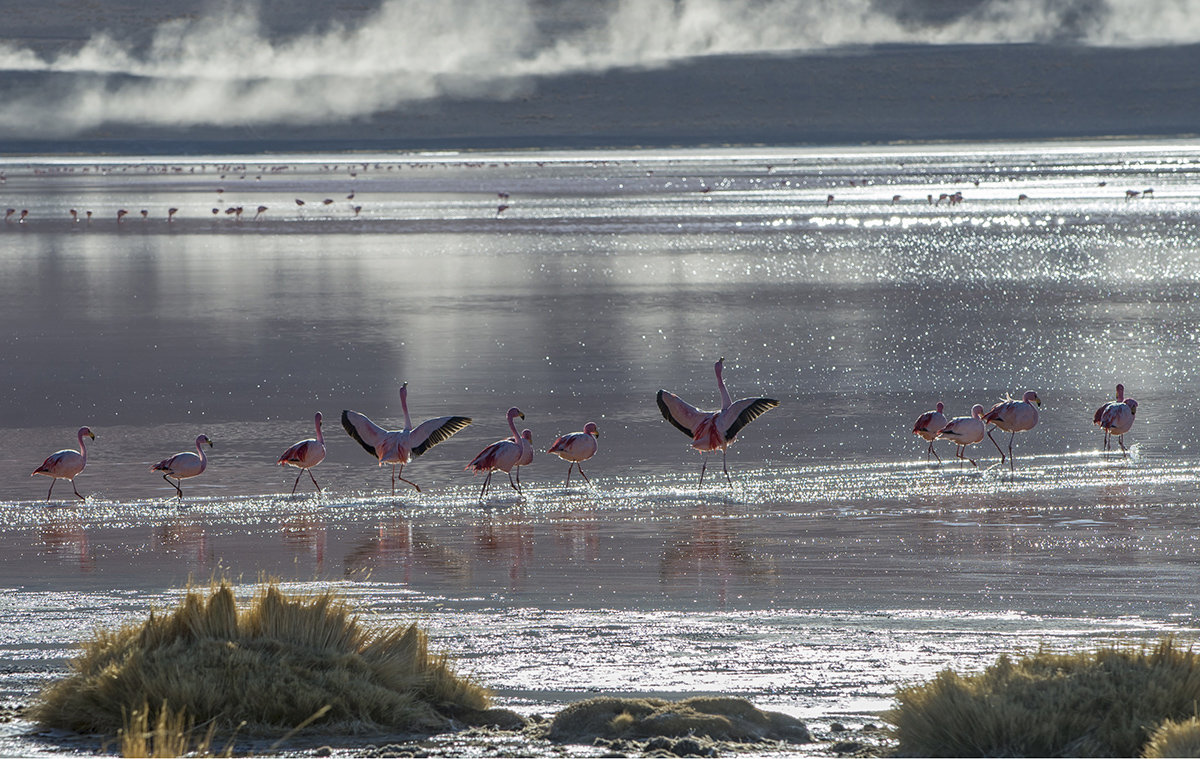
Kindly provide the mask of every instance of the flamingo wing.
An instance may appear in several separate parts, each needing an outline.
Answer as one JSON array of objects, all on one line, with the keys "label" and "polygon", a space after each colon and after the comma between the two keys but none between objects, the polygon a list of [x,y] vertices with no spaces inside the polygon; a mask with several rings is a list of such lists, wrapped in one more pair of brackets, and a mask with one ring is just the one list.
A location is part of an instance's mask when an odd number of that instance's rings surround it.
[{"label": "flamingo wing", "polygon": [[472,418],[460,416],[446,416],[427,420],[412,430],[408,438],[408,445],[413,456],[419,456],[434,446],[446,440],[472,423]]},{"label": "flamingo wing", "polygon": [[1107,402],[1097,409],[1094,415],[1093,423],[1100,426],[1102,418],[1105,413],[1115,402]]},{"label": "flamingo wing", "polygon": [[690,437],[694,437],[694,431],[708,415],[687,403],[674,394],[660,389],[657,395],[657,402],[664,418],[676,428]]},{"label": "flamingo wing", "polygon": [[742,428],[767,411],[780,405],[778,400],[767,398],[745,398],[737,401],[719,415],[718,422],[718,429],[724,427],[722,433],[726,441],[732,441]]},{"label": "flamingo wing", "polygon": [[355,411],[343,410],[341,418],[342,425],[346,432],[368,452],[373,456],[379,457],[378,448],[385,441],[388,431],[375,424],[367,416]]}]

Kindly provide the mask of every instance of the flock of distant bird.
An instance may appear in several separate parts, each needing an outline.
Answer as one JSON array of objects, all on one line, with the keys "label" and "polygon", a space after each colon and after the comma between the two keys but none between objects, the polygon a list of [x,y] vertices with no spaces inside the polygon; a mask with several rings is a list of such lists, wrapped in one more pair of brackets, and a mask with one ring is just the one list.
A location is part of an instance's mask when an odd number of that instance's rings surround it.
[{"label": "flock of distant bird", "polygon": [[[1041,401],[1032,389],[1019,400],[1005,399],[985,413],[982,405],[975,404],[970,415],[946,419],[943,403],[917,417],[912,432],[930,442],[926,454],[941,460],[933,445],[937,439],[949,440],[957,446],[956,457],[978,467],[978,463],[965,455],[966,447],[990,438],[1005,463],[1015,470],[1013,447],[1016,433],[1035,428]],[[727,450],[743,427],[780,403],[775,399],[761,397],[732,400],[723,381],[723,357],[714,366],[721,402],[720,411],[701,411],[667,390],[658,390],[657,403],[665,420],[692,439],[691,447],[705,454],[698,484],[703,484],[708,454],[720,449],[726,481],[732,484],[727,464]],[[358,411],[342,410],[341,421],[345,431],[382,465],[392,465],[392,495],[398,479],[420,491],[419,485],[403,476],[404,465],[473,423],[470,417],[451,415],[429,419],[414,427],[408,410],[406,381],[399,390],[404,422],[402,430],[386,430]],[[466,465],[465,469],[486,475],[479,497],[483,500],[495,471],[505,472],[512,488],[521,493],[520,467],[531,464],[534,453],[531,430],[517,431],[515,420],[526,416],[514,406],[505,415],[510,435],[487,446]],[[1137,401],[1124,395],[1124,385],[1116,385],[1116,400],[1107,402],[1095,411],[1093,422],[1104,431],[1104,450],[1110,450],[1113,435],[1125,456],[1123,437],[1131,428],[1138,409]],[[69,480],[76,496],[83,500],[73,481],[86,467],[87,453],[84,438],[96,439],[88,426],[78,430],[79,450],[67,449],[52,454],[32,474],[53,478],[45,500],[49,500],[57,479]],[[546,451],[569,462],[566,480],[568,487],[573,468],[591,485],[580,464],[597,454],[599,433],[596,423],[588,422],[582,431],[560,435]],[[163,460],[153,466],[182,498],[182,480],[201,475],[208,465],[204,446],[212,447],[212,441],[203,433],[195,439],[196,452],[185,451]],[[300,469],[291,492],[295,493],[302,475],[307,472],[318,492],[321,488],[311,470],[325,459],[326,451],[322,430],[322,414],[315,414],[316,437],[297,442],[284,451],[275,463]],[[1010,432],[1007,457],[988,426]]]},{"label": "flock of distant bird", "polygon": [[[403,476],[404,466],[434,446],[446,440],[472,423],[472,419],[464,416],[441,416],[413,426],[407,404],[407,381],[399,388],[405,426],[399,430],[386,430],[358,411],[343,410],[341,420],[344,430],[382,465],[391,464],[393,496],[397,480],[410,484],[420,493],[420,486]],[[723,357],[714,365],[722,404],[720,411],[702,412],[666,390],[659,390],[656,400],[665,419],[692,439],[692,448],[705,453],[721,449],[726,479],[732,484],[725,459],[725,450],[744,426],[780,402],[765,397],[732,401],[723,381]],[[514,419],[525,415],[515,406],[506,413],[510,437],[491,443],[464,467],[474,473],[487,473],[479,498],[483,499],[495,471],[506,472],[511,486],[520,493],[520,468],[533,461],[532,431],[517,432]],[[46,500],[50,500],[57,479],[69,480],[76,496],[83,500],[73,481],[86,467],[87,451],[84,438],[96,439],[88,426],[78,430],[79,450],[67,449],[52,454],[31,474],[52,477]],[[599,431],[595,422],[587,422],[582,431],[559,435],[547,451],[569,462],[566,480],[568,487],[573,468],[590,484],[580,464],[592,458],[598,450]],[[182,480],[201,475],[208,465],[205,449],[214,443],[203,433],[195,439],[196,452],[180,452],[152,466],[151,471],[160,473],[182,499]],[[291,492],[295,493],[300,479],[306,471],[318,491],[322,490],[311,470],[325,459],[326,451],[321,427],[322,414],[315,414],[316,437],[296,442],[279,457],[276,464],[300,469]],[[708,460],[704,459],[700,479],[701,485]]]},{"label": "flock of distant bird", "polygon": [[[1031,430],[1038,423],[1038,407],[1042,406],[1036,391],[1026,391],[1021,400],[1008,399],[996,404],[986,414],[980,404],[974,405],[970,415],[947,419],[944,413],[944,403],[938,402],[936,409],[920,414],[914,425],[912,432],[930,442],[926,455],[942,460],[933,447],[936,439],[945,439],[957,444],[956,457],[978,466],[974,459],[965,456],[966,447],[982,441],[985,435],[993,442],[1001,456],[1001,465],[1005,460],[1005,455],[987,425],[1011,432],[1007,458],[1011,469],[1016,469],[1012,449],[1015,433]],[[1125,398],[1123,383],[1116,386],[1116,400],[1105,403],[1095,411],[1093,422],[1104,431],[1104,450],[1111,450],[1111,439],[1115,434],[1123,455],[1128,455],[1122,438],[1132,427],[1138,407],[1137,400]]]}]

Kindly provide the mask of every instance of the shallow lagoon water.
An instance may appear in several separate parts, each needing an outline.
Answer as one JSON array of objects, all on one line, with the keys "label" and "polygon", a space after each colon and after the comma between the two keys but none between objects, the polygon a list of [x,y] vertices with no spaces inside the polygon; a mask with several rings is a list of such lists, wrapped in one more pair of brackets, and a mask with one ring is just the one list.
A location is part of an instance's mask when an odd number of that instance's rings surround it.
[{"label": "shallow lagoon water", "polygon": [[[1200,284],[1200,147],[1135,143],[860,150],[298,156],[135,160],[7,160],[0,200],[29,214],[0,228],[4,408],[0,449],[0,639],[7,652],[0,693],[13,706],[62,669],[71,644],[92,624],[117,622],[169,601],[190,578],[278,576],[292,583],[335,582],[381,619],[420,617],[461,667],[495,689],[499,704],[542,713],[591,694],[732,692],[821,723],[877,721],[896,685],[949,667],[980,668],[1003,652],[1196,635],[1197,340]],[[971,451],[983,467],[927,464],[911,420],[941,399],[952,415],[1033,388],[1045,402],[1039,427],[1016,438],[1017,472],[1008,473],[988,440]],[[731,488],[716,468],[698,489],[699,458],[660,416],[652,396],[662,386],[703,407],[718,403],[711,362],[724,354],[732,395],[771,395],[784,404],[748,426],[730,452]],[[501,484],[484,504],[463,466],[482,446],[505,435],[504,411],[519,405],[541,451],[558,434],[598,422],[601,451],[586,468],[596,487],[562,487],[566,464],[542,453],[522,474],[524,498]],[[413,418],[465,413],[476,423],[405,469],[424,489],[390,495],[389,478],[336,424],[342,407],[399,424],[398,384],[408,380]],[[43,504],[47,481],[27,474],[85,423],[98,433],[79,487],[89,502]],[[310,435],[314,411],[325,413],[329,458],[314,471],[326,493],[287,495],[294,477],[272,465],[286,445]],[[1120,381],[1141,404],[1128,458],[1102,455],[1090,415]],[[216,440],[208,473],[184,484],[184,502],[148,468],[203,433]],[[15,721],[10,731],[21,750],[56,750]]]}]

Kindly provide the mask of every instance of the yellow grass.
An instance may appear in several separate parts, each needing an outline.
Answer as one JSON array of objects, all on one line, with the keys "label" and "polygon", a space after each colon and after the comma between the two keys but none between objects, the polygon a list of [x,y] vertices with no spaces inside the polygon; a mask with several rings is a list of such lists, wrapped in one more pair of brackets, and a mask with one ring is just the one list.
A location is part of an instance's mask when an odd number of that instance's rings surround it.
[{"label": "yellow grass", "polygon": [[894,726],[900,755],[937,756],[1140,756],[1155,727],[1166,720],[1192,716],[1200,697],[1200,657],[1168,638],[1149,648],[1105,648],[1092,652],[1068,654],[1038,653],[1015,660],[1005,655],[982,673],[964,676],[947,669],[927,683],[899,688],[898,706],[884,717]]},{"label": "yellow grass", "polygon": [[[183,710],[176,711],[163,704],[152,727],[150,723],[150,708],[145,704],[129,715],[118,735],[121,757],[177,757],[188,755],[199,757],[213,757],[211,747],[216,725],[211,723],[205,734],[198,739],[194,737],[194,726]],[[223,752],[216,756],[227,757],[232,756],[233,748],[232,740]]]},{"label": "yellow grass", "polygon": [[1200,721],[1195,717],[1179,722],[1169,719],[1155,730],[1145,748],[1143,755],[1149,759],[1160,759],[1168,757],[1184,757],[1193,758],[1200,757]]},{"label": "yellow grass", "polygon": [[414,624],[376,630],[362,626],[346,602],[330,591],[308,595],[285,594],[275,583],[262,584],[249,602],[239,607],[230,584],[222,582],[204,590],[191,589],[176,608],[114,630],[97,630],[71,663],[72,674],[40,693],[29,715],[44,726],[112,735],[123,729],[124,716],[142,712],[147,725],[161,721],[162,704],[169,704],[179,719],[190,719],[226,732],[241,728],[250,734],[279,735],[322,713],[315,726],[329,731],[356,732],[375,730],[429,731],[447,728],[450,718],[487,708],[489,695],[482,687],[453,673],[444,657],[429,654],[425,633]]}]

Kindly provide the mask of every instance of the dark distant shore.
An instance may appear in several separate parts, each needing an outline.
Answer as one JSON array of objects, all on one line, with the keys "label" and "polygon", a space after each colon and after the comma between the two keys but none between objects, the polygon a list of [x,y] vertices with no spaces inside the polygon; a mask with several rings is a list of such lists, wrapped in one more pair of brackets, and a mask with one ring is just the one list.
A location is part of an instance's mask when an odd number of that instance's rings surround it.
[{"label": "dark distant shore", "polygon": [[[951,46],[888,46],[810,55],[713,57],[694,59],[659,69],[629,69],[518,81],[514,97],[430,100],[343,124],[173,128],[113,126],[68,138],[11,137],[0,140],[2,154],[81,153],[183,154],[355,150],[491,150],[730,146],[829,146],[912,142],[1187,137],[1200,133],[1200,46],[1124,49],[1034,45]],[[36,79],[54,74],[28,74],[0,83],[0,95],[37,84]]]}]

